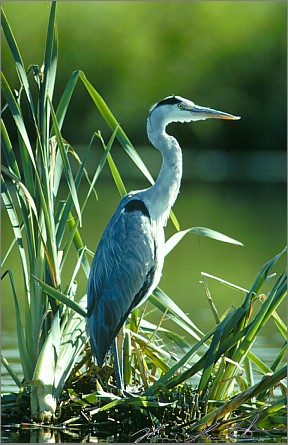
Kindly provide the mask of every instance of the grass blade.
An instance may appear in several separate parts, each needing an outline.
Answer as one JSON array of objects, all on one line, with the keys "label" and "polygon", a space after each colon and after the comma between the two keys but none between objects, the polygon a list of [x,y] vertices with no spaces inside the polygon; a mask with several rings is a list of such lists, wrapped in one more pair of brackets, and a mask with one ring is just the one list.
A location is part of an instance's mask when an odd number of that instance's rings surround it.
[{"label": "grass blade", "polygon": [[[72,73],[71,77],[68,82],[62,95],[57,108],[56,115],[57,120],[59,129],[61,130],[71,99],[79,76],[79,71],[76,71]],[[52,137],[55,133],[53,126],[50,134]]]},{"label": "grass blade", "polygon": [[46,96],[52,100],[53,96],[57,65],[57,40],[55,20],[56,10],[56,1],[52,0],[51,3],[49,20],[46,40],[44,62],[44,80],[43,89]]},{"label": "grass blade", "polygon": [[27,349],[24,333],[21,317],[21,313],[20,310],[17,296],[14,283],[12,272],[8,269],[1,277],[2,281],[8,274],[10,281],[14,300],[16,321],[16,325],[18,344],[19,352],[21,360],[21,363],[24,375],[25,380],[30,380],[33,374],[33,361]]},{"label": "grass blade", "polygon": [[82,217],[76,189],[75,183],[70,165],[67,154],[67,152],[64,147],[63,140],[60,131],[55,113],[52,104],[49,98],[49,102],[51,107],[51,112],[52,120],[56,135],[57,143],[60,151],[63,164],[63,168],[67,182],[72,198],[80,223],[80,227],[82,224]]},{"label": "grass blade", "polygon": [[1,118],[1,136],[3,152],[6,159],[7,165],[9,170],[11,170],[13,174],[19,178],[20,181],[21,177],[20,172],[16,158],[13,151],[11,142],[3,120]]},{"label": "grass blade", "polygon": [[24,88],[29,104],[31,109],[34,122],[36,122],[36,118],[34,106],[32,97],[24,65],[21,55],[16,42],[13,34],[8,22],[5,13],[1,7],[1,22],[3,31],[16,65],[16,70],[19,77],[20,81]]},{"label": "grass blade", "polygon": [[[272,314],[272,319],[273,317],[274,322],[282,336],[283,336],[284,340],[287,340],[287,326],[279,316],[275,310]],[[263,304],[267,299],[267,298],[263,293],[260,297],[260,302]]]},{"label": "grass blade", "polygon": [[250,293],[256,295],[258,294],[260,289],[264,283],[269,277],[273,268],[287,249],[287,247],[285,247],[282,251],[270,260],[262,267],[254,280],[254,281],[251,288]]},{"label": "grass blade", "polygon": [[213,423],[218,422],[226,416],[234,411],[242,405],[247,401],[266,390],[270,388],[283,379],[286,375],[286,366],[270,376],[264,376],[262,380],[258,383],[228,400],[224,405],[201,418],[201,421],[197,421],[193,426],[193,430],[198,431],[205,428]]},{"label": "grass blade", "polygon": [[[61,372],[56,373],[54,381],[54,395],[57,400],[60,396],[65,383],[71,372],[79,355],[83,350],[87,342],[86,329],[86,322],[85,318],[74,310],[70,315],[65,327],[65,328],[61,334],[61,338],[56,366]],[[85,310],[87,303],[86,295],[79,301],[79,307]]]},{"label": "grass blade", "polygon": [[135,150],[132,145],[132,144],[111,112],[107,105],[103,99],[88,80],[85,75],[81,70],[79,76],[87,90],[87,91],[97,107],[100,113],[103,117],[112,130],[113,132],[116,127],[120,127],[117,133],[117,138],[120,143],[130,157],[144,175],[152,184],[154,183],[153,179],[144,163]]},{"label": "grass blade", "polygon": [[87,311],[83,309],[80,305],[73,300],[72,300],[68,297],[58,290],[49,285],[38,278],[34,276],[34,278],[45,292],[55,299],[60,301],[71,309],[76,312],[83,317],[87,317]]},{"label": "grass blade", "polygon": [[2,353],[1,356],[1,362],[4,366],[16,384],[19,388],[22,386],[20,381],[17,375],[14,371],[13,369],[5,357],[2,356]]},{"label": "grass blade", "polygon": [[169,389],[174,387],[186,380],[196,373],[201,370],[203,366],[204,360],[203,358],[198,361],[194,366],[188,368],[188,370],[183,372],[179,374],[179,372],[193,357],[197,352],[213,334],[213,330],[209,332],[198,342],[172,367],[158,380],[147,390],[142,394],[147,395],[153,395],[157,393],[160,388],[164,386]]},{"label": "grass blade", "polygon": [[228,281],[212,275],[205,272],[201,272],[201,276],[202,276],[213,279],[214,280],[220,282],[220,283],[232,288],[238,290],[242,292],[247,293],[250,291],[246,289],[236,285]]},{"label": "grass blade", "polygon": [[12,115],[16,124],[16,126],[22,138],[26,148],[28,152],[33,166],[36,171],[36,165],[34,157],[33,152],[27,132],[25,126],[20,108],[16,100],[15,99],[10,87],[3,73],[1,73],[2,81],[2,89],[4,97],[7,102],[10,109]]},{"label": "grass blade", "polygon": [[194,227],[176,233],[167,240],[165,244],[165,256],[177,245],[186,234],[190,233],[194,234],[208,237],[212,239],[241,246],[243,246],[242,243],[223,234],[214,230],[206,228],[200,227]]},{"label": "grass blade", "polygon": [[153,294],[149,296],[149,301],[157,307],[164,312],[168,309],[167,315],[177,324],[179,325],[187,332],[197,340],[199,340],[203,334],[196,326],[174,301],[169,298],[158,286],[153,292]]},{"label": "grass blade", "polygon": [[[86,248],[83,243],[82,239],[78,230],[78,220],[76,223],[72,214],[70,213],[68,217],[67,224],[67,226],[71,233],[73,233],[73,242],[75,247],[78,254],[78,255],[83,251],[81,250],[86,250]],[[86,254],[84,254],[82,258],[82,267],[84,271],[87,278],[88,278],[90,271],[90,267]]]}]

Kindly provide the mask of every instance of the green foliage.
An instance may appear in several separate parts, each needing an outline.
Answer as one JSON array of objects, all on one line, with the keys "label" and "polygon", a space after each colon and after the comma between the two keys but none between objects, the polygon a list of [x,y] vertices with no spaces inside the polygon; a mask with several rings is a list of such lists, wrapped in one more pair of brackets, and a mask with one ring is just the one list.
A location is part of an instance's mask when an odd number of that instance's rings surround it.
[{"label": "green foliage", "polygon": [[[107,105],[82,71],[74,71],[64,89],[56,109],[54,93],[58,56],[58,43],[56,23],[56,2],[52,1],[50,11],[43,68],[33,65],[26,69],[15,39],[4,12],[2,16],[3,31],[14,61],[19,84],[18,92],[14,90],[2,72],[2,88],[4,100],[2,127],[2,144],[5,163],[2,167],[2,197],[14,234],[14,239],[3,259],[2,267],[14,246],[18,248],[22,269],[23,285],[22,294],[17,294],[14,284],[13,271],[5,271],[2,278],[9,277],[14,301],[18,342],[24,381],[20,382],[7,360],[2,356],[2,361],[19,387],[22,395],[29,397],[31,417],[49,423],[55,414],[59,398],[68,395],[75,405],[85,409],[91,403],[99,402],[99,408],[88,412],[91,418],[101,413],[128,406],[144,415],[157,418],[158,411],[177,406],[177,397],[188,380],[197,373],[201,375],[196,390],[199,410],[207,422],[219,417],[230,415],[244,403],[258,397],[257,403],[263,401],[261,422],[265,425],[266,413],[271,417],[271,405],[265,402],[269,391],[281,381],[283,372],[280,368],[286,348],[284,346],[270,368],[250,350],[259,332],[270,318],[274,320],[276,327],[284,337],[288,329],[275,311],[284,297],[286,278],[284,274],[275,280],[271,279],[271,271],[282,253],[275,257],[263,267],[257,276],[241,307],[232,310],[219,318],[215,307],[216,327],[204,335],[184,312],[158,287],[148,301],[159,311],[161,319],[158,325],[149,324],[140,308],[133,312],[126,327],[124,356],[126,384],[140,393],[139,397],[125,400],[113,394],[113,373],[110,367],[97,369],[85,355],[87,340],[85,332],[86,296],[78,297],[76,278],[81,269],[88,278],[90,252],[81,240],[80,227],[85,224],[83,216],[88,199],[93,193],[97,199],[95,187],[106,161],[121,197],[127,192],[111,152],[116,139],[144,176],[153,184],[151,175]],[[62,130],[75,88],[80,81],[111,132],[107,144],[99,131],[94,133],[82,160],[68,141],[63,138]],[[177,232],[166,242],[166,255],[170,252],[186,234],[191,233],[238,245],[238,241],[210,229],[198,227]],[[89,155],[95,140],[99,140],[104,150],[91,181],[86,168]],[[83,384],[86,378],[96,380],[96,387],[80,399],[77,383]],[[175,324],[185,332],[185,337],[162,325],[166,319]],[[265,376],[256,387],[253,381],[252,364]],[[89,186],[83,202],[79,200],[79,190],[84,178]],[[63,266],[69,263],[70,275],[68,282],[63,282]],[[262,293],[262,287],[269,279],[272,286],[266,298]],[[60,180],[67,184],[67,196],[60,198]],[[17,133],[19,147],[10,139],[11,130]],[[260,300],[261,304],[253,319],[252,311]],[[77,254],[76,262],[71,262],[73,247]],[[71,164],[76,160],[78,168],[74,175]],[[24,313],[20,311],[19,300],[24,300]],[[216,406],[218,401],[224,402],[221,412]],[[172,214],[174,225],[179,229],[176,217]],[[176,346],[171,353],[171,344]],[[12,117],[14,127],[9,123]]]},{"label": "green foliage", "polygon": [[[110,152],[115,136],[141,171],[152,181],[150,174],[106,104],[82,72],[78,71],[73,73],[61,96],[57,110],[54,109],[53,99],[58,57],[58,46],[56,22],[56,2],[52,2],[48,26],[43,68],[33,65],[26,71],[20,52],[4,12],[2,16],[2,25],[4,34],[14,60],[20,89],[14,94],[3,72],[2,75],[2,91],[6,103],[3,110],[2,131],[3,154],[7,165],[2,165],[2,196],[14,233],[15,238],[4,260],[3,265],[16,242],[18,246],[23,274],[24,320],[19,308],[19,299],[13,283],[13,271],[9,273],[15,304],[18,342],[24,378],[23,387],[31,387],[31,416],[47,421],[54,415],[58,398],[80,353],[84,350],[86,344],[85,325],[85,296],[78,305],[74,300],[77,290],[76,278],[81,266],[88,278],[90,268],[87,256],[87,250],[83,244],[78,228],[82,225],[82,216],[88,199],[93,191],[106,159],[120,194],[125,194],[125,187]],[[106,146],[100,133],[94,133],[82,162],[69,143],[63,138],[61,131],[78,78],[82,82],[95,105],[113,132]],[[100,138],[104,152],[91,182],[85,167],[95,137]],[[70,256],[70,249],[74,245],[79,258],[71,271],[71,278],[62,299],[62,269]],[[8,127],[5,123],[9,110],[12,115],[19,142],[20,160],[17,154],[17,146],[11,143]],[[79,203],[78,192],[83,177],[88,180],[89,190],[83,204]],[[68,194],[65,200],[59,198],[60,180],[64,180],[68,187]],[[74,178],[72,172],[71,157],[78,161],[78,170]],[[28,120],[32,116],[33,128]],[[29,109],[28,115],[25,107],[27,102]],[[8,362],[4,360],[5,366],[10,368]]]},{"label": "green foliage", "polygon": [[[80,67],[90,79],[94,79],[103,97],[109,99],[109,104],[121,121],[136,145],[146,144],[145,132],[142,124],[146,117],[146,109],[157,100],[172,93],[180,94],[204,105],[220,109],[222,105],[242,116],[241,127],[229,126],[215,137],[218,127],[212,124],[198,125],[193,128],[193,146],[202,145],[205,139],[207,147],[223,148],[227,142],[227,132],[233,132],[234,150],[239,150],[242,155],[245,150],[286,150],[286,6],[285,2],[194,2],[111,2],[99,1],[80,4],[76,2],[60,2],[58,6],[57,19],[61,33],[61,69],[57,76],[56,97],[61,97],[61,91],[73,69]],[[47,12],[47,4],[40,2],[10,2],[3,0],[19,42],[23,42],[22,55],[25,61],[30,57],[32,38],[35,60],[41,60],[44,18]],[[93,106],[84,102],[82,95],[76,93],[73,100],[75,110],[70,116],[67,131],[77,143],[83,144],[83,136],[91,133],[95,117]],[[10,58],[9,50],[3,45],[2,59],[11,79],[14,74],[9,66]],[[180,133],[183,147],[191,147],[191,136],[189,132],[176,129]],[[164,20],[166,26],[159,26]]]},{"label": "green foliage", "polygon": [[[153,419],[151,430],[159,428],[167,430],[169,437],[176,432],[185,438],[193,433],[209,430],[215,436],[224,435],[235,426],[236,430],[245,424],[256,435],[263,428],[272,431],[271,426],[281,428],[285,424],[286,386],[284,382],[286,371],[283,361],[287,349],[286,342],[287,327],[277,314],[276,309],[286,296],[286,272],[277,277],[273,270],[276,264],[286,251],[285,249],[269,261],[261,268],[239,308],[231,309],[220,317],[214,329],[204,335],[170,298],[158,288],[150,298],[150,302],[163,312],[165,319],[181,327],[186,336],[177,336],[173,331],[163,327],[163,317],[157,326],[147,322],[139,313],[139,309],[132,314],[126,328],[126,334],[130,339],[129,347],[125,348],[126,359],[129,364],[132,384],[127,386],[133,391],[137,388],[138,397],[124,399],[112,394],[109,382],[103,380],[100,369],[95,374],[92,368],[79,379],[71,381],[69,390],[74,396],[74,412],[81,408],[81,413],[85,412],[89,423],[104,420],[100,413],[107,412],[106,422],[110,418],[122,422],[127,415],[127,411],[132,409],[131,416],[136,416],[137,410],[141,410],[142,420],[146,428],[149,417]],[[268,366],[252,352],[253,346],[261,330],[270,318],[274,321],[276,329],[283,337],[284,346],[279,352],[272,365]],[[86,378],[96,377],[99,387],[79,399],[79,393]],[[64,414],[61,420],[66,425],[81,422],[82,414],[68,419]],[[257,373],[264,376],[255,383],[253,378]],[[268,283],[270,290],[264,296],[263,289]],[[99,402],[99,407],[93,409],[90,404]],[[276,389],[282,392],[283,397],[275,394]]]}]

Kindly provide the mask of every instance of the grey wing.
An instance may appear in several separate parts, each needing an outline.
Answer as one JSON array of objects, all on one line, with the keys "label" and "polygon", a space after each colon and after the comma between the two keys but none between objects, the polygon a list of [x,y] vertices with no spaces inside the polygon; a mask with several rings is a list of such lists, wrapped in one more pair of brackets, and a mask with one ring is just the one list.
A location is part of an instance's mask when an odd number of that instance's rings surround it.
[{"label": "grey wing", "polygon": [[119,206],[105,230],[96,251],[89,276],[87,291],[88,307],[87,329],[90,339],[92,354],[97,360],[98,365],[102,365],[105,357],[114,339],[130,313],[147,295],[149,291],[158,284],[158,282],[154,285],[157,266],[157,242],[147,209],[142,201],[133,199]]}]

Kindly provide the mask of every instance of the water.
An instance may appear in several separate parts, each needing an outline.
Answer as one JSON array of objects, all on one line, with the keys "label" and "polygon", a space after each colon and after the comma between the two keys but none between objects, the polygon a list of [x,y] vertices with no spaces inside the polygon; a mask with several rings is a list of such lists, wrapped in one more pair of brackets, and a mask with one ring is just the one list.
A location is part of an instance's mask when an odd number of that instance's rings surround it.
[{"label": "water", "polygon": [[[2,433],[2,443],[134,443],[134,438],[133,437],[107,433],[107,436],[102,436],[96,431],[83,432],[74,430],[69,428],[67,430],[59,431],[48,428],[44,428],[40,426],[37,426],[31,429],[25,428],[20,430],[14,427],[13,431],[4,429]],[[246,435],[233,438],[229,437],[224,437],[217,439],[210,437],[191,438],[190,443],[252,443],[287,443],[286,437],[275,437],[252,435]],[[146,439],[144,443],[167,443],[167,439],[161,440],[156,437],[149,440]],[[185,441],[176,438],[170,443],[183,442]],[[185,442],[189,443],[189,439]]]},{"label": "water", "polygon": [[[17,338],[15,333],[11,334],[9,331],[2,331],[2,352],[5,357],[13,368],[13,369],[21,382],[23,377],[19,354],[17,347]],[[253,351],[268,367],[272,364],[279,351],[278,347],[267,346],[267,337],[259,335],[253,347]],[[9,393],[18,393],[18,386],[11,377],[6,368],[1,363],[1,382],[2,394]],[[255,373],[255,383],[262,379],[262,375]],[[191,383],[196,385],[199,378],[196,374],[192,380]],[[279,338],[278,337],[279,342],[283,347],[284,341]],[[276,395],[281,395],[280,390],[276,391]]]},{"label": "water", "polygon": [[[184,182],[178,199],[174,209],[182,229],[194,226],[209,227],[224,233],[243,242],[245,247],[238,247],[191,235],[184,239],[166,259],[160,286],[190,317],[204,333],[214,325],[213,317],[205,296],[203,287],[199,282],[203,271],[248,289],[261,266],[284,247],[286,239],[286,225],[285,194],[284,186],[268,184],[207,184]],[[84,216],[84,228],[81,233],[84,242],[92,249],[96,247],[100,236],[119,200],[118,194],[110,182],[102,181],[97,188],[100,201],[90,200]],[[20,430],[16,428],[2,431],[2,442],[109,442],[118,441],[116,436],[99,437],[99,431],[81,432],[71,429],[60,431],[37,427],[32,430]],[[14,307],[10,284],[6,278],[2,286],[2,353],[12,366],[21,381],[22,375],[17,345]],[[253,350],[268,365],[273,362],[275,356],[283,345],[283,339],[271,320],[262,331]],[[224,286],[208,279],[209,290],[220,315],[229,307],[241,304],[244,297],[243,293]],[[3,272],[8,268],[13,270],[17,294],[21,296],[21,271],[17,252],[15,248],[3,268]],[[2,215],[2,252],[5,253],[11,241],[12,237],[5,211]],[[17,387],[2,366],[2,393],[17,391]],[[86,281],[84,274],[78,276],[79,297],[85,293]],[[148,186],[131,179],[128,183],[128,190]],[[73,263],[72,259],[65,271],[63,280],[64,284],[68,279]],[[149,319],[157,324],[162,315],[154,311]],[[170,222],[167,227],[167,238],[175,231]],[[278,309],[279,315],[285,318],[285,309],[284,305]],[[276,440],[266,438],[265,442],[272,443]],[[282,262],[276,270],[280,271],[284,263]],[[171,323],[166,326],[175,329],[175,325]]]}]

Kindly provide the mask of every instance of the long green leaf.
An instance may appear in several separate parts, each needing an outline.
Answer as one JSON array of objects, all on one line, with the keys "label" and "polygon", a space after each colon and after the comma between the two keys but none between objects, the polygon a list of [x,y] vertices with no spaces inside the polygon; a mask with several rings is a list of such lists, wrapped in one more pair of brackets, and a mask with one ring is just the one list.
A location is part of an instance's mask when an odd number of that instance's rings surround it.
[{"label": "long green leaf", "polygon": [[211,330],[187,352],[184,356],[159,379],[149,388],[142,394],[147,395],[152,395],[156,394],[159,389],[163,385],[167,388],[172,388],[186,380],[203,368],[204,358],[200,359],[194,366],[190,367],[186,371],[179,373],[179,372],[193,357],[197,352],[213,334],[214,330]]},{"label": "long green leaf", "polygon": [[250,351],[249,351],[247,355],[247,359],[248,358],[265,374],[271,373],[272,371],[272,369],[263,362],[260,358]]},{"label": "long green leaf", "polygon": [[[125,186],[123,182],[120,174],[112,157],[110,153],[110,149],[111,149],[112,144],[111,142],[109,143],[110,147],[107,154],[107,158],[110,170],[116,186],[121,197],[125,196],[127,193]],[[101,133],[99,136],[103,146],[103,147],[106,153],[107,152],[107,148],[101,135]],[[117,135],[118,129],[118,125],[113,132],[112,137],[112,142],[113,142],[116,135]]]},{"label": "long green leaf", "polygon": [[28,152],[33,166],[36,170],[36,165],[34,155],[26,129],[20,108],[16,100],[15,99],[10,87],[2,71],[1,75],[2,79],[2,88],[3,94],[9,106],[12,115],[16,124],[16,126],[25,144],[25,146]]},{"label": "long green leaf", "polygon": [[[83,243],[82,239],[78,230],[78,225],[79,219],[76,223],[72,214],[70,213],[68,217],[67,224],[67,226],[71,233],[73,233],[73,242],[75,247],[78,254],[78,255],[83,251],[81,250],[86,249],[86,248]],[[86,253],[85,253],[82,258],[82,267],[84,271],[87,278],[88,278],[90,271],[90,266],[87,258]]]},{"label": "long green leaf", "polygon": [[[207,388],[208,382],[210,381],[212,374],[212,370],[214,365],[219,358],[221,354],[221,349],[225,348],[225,356],[230,357],[229,349],[223,345],[227,345],[227,340],[230,338],[232,341],[234,334],[239,335],[241,322],[246,317],[246,313],[244,309],[240,307],[227,314],[227,316],[218,324],[216,328],[208,351],[206,352],[205,357],[203,371],[201,379],[198,388],[199,392],[203,398]],[[213,395],[211,391],[211,398],[213,398]]]},{"label": "long green leaf", "polygon": [[275,372],[279,366],[282,362],[283,360],[287,359],[287,340],[277,356],[273,362],[271,366],[271,369]]},{"label": "long green leaf", "polygon": [[[166,337],[169,341],[174,343],[184,351],[186,352],[187,348],[189,349],[190,347],[190,342],[186,340],[184,336],[181,336],[177,333],[171,330],[166,329],[161,326],[158,326],[142,318],[139,325],[142,331],[147,333],[152,334],[156,331],[162,336]],[[131,328],[132,332],[137,332],[137,329],[132,330]],[[131,313],[130,319],[130,323],[131,325],[131,321],[132,315]]]},{"label": "long green leaf", "polygon": [[[249,326],[249,330],[245,338],[238,351],[237,360],[242,360],[243,355],[246,355],[254,341],[260,329],[262,329],[268,320],[272,315],[274,311],[285,297],[287,291],[286,274],[282,274],[277,281],[274,287],[270,293],[267,299],[260,308],[252,323]],[[266,268],[264,272],[266,275]]]},{"label": "long green leaf", "polygon": [[46,40],[44,62],[44,81],[43,88],[46,96],[52,100],[56,75],[57,63],[57,39],[55,18],[56,14],[56,0],[51,0],[51,6],[47,34]]},{"label": "long green leaf", "polygon": [[[86,250],[81,239],[78,229],[79,221],[75,221],[69,209],[71,209],[71,202],[70,195],[66,201],[57,232],[58,239],[62,236],[67,225],[67,220],[70,233],[65,244],[61,268],[63,267],[69,252],[72,241],[73,241],[78,253]],[[110,151],[117,132],[117,127],[111,137],[106,147],[101,137],[101,139],[104,145],[105,151],[102,156],[93,178],[81,209],[82,215],[88,201],[89,197],[102,170]],[[75,185],[77,189],[79,187],[83,172],[94,137],[93,136],[83,161],[75,179]],[[86,257],[86,252],[82,259],[82,266],[87,277],[88,277],[90,269],[89,263]],[[68,216],[66,215],[69,210]]]},{"label": "long green leaf", "polygon": [[153,294],[149,296],[149,301],[154,305],[164,312],[168,309],[167,315],[177,324],[183,328],[187,332],[197,340],[199,340],[203,334],[197,327],[173,300],[167,295],[158,287],[153,291]]},{"label": "long green leaf", "polygon": [[247,293],[250,291],[242,287],[236,285],[223,279],[212,275],[205,272],[201,272],[201,276],[203,276],[209,278],[210,278],[219,282],[222,284],[245,293]]},{"label": "long green leaf", "polygon": [[[86,319],[73,310],[66,324],[65,328],[61,334],[61,339],[60,343],[55,376],[53,384],[54,388],[53,394],[57,400],[60,396],[65,383],[71,372],[79,355],[83,350],[87,342],[86,329]],[[79,307],[85,310],[87,303],[86,295],[79,301]]]},{"label": "long green leaf", "polygon": [[[119,127],[119,131],[117,133],[117,138],[120,143],[126,152],[146,178],[148,179],[151,184],[154,184],[154,181],[149,171],[144,163],[134,148],[132,144],[103,99],[93,86],[88,80],[83,72],[79,70],[79,76],[86,88],[88,92],[98,109],[102,116],[113,131],[114,131],[116,127]],[[175,214],[171,210],[170,214],[172,221],[176,228],[178,231],[180,227],[177,219]],[[121,196],[123,196],[124,190],[122,188]]]},{"label": "long green leaf", "polygon": [[[27,226],[28,227],[27,221],[32,220],[32,218],[29,218],[30,214],[30,209],[32,210],[31,215],[33,214],[35,216],[35,220],[38,228],[38,233],[45,251],[46,257],[51,275],[54,285],[57,281],[56,276],[57,272],[55,268],[55,260],[53,263],[53,258],[50,254],[45,241],[45,237],[40,224],[38,213],[35,202],[29,191],[23,183],[19,181],[17,177],[10,172],[6,167],[2,166],[2,171],[3,171],[16,182],[22,191],[25,198],[28,204],[29,212],[24,211],[25,206],[22,206],[22,215]],[[26,237],[30,236],[33,230],[27,230]],[[31,239],[28,243],[28,249],[31,249]],[[30,253],[30,264],[33,264],[33,259],[31,259],[31,251]]]},{"label": "long green leaf", "polygon": [[264,265],[260,270],[255,278],[250,290],[250,293],[256,295],[258,294],[260,289],[264,283],[269,277],[271,273],[271,271],[275,265],[279,260],[283,254],[287,251],[287,247],[285,247],[282,251],[266,263]]},{"label": "long green leaf", "polygon": [[[204,416],[198,421],[193,424],[193,430],[197,431],[202,430],[207,427],[221,421],[224,417],[233,412],[238,409],[249,400],[264,391],[266,391],[270,388],[274,386],[286,376],[286,367],[283,368],[271,375],[262,377],[262,380],[246,390],[241,392],[233,397],[228,399],[221,407],[214,410],[210,412]],[[255,415],[253,413],[253,418]]]},{"label": "long green leaf", "polygon": [[[92,143],[93,141],[95,136],[99,137],[103,145],[103,147],[105,151],[100,160],[92,180],[91,182],[88,181],[90,185],[89,189],[87,193],[83,204],[81,210],[83,214],[83,212],[85,208],[89,198],[91,194],[94,189],[96,183],[104,166],[108,157],[116,136],[118,129],[119,128],[116,128],[110,138],[106,147],[102,137],[100,133],[94,133],[93,137],[89,145],[89,150]],[[88,152],[85,157],[85,159],[86,159]]]},{"label": "long green leaf", "polygon": [[13,151],[11,142],[5,125],[2,119],[1,120],[1,136],[3,152],[5,156],[7,164],[8,169],[12,171],[14,175],[21,179],[21,176],[17,161]]},{"label": "long green leaf", "polygon": [[[282,274],[278,279],[270,293],[267,299],[260,308],[252,322],[241,332],[246,333],[242,337],[236,348],[234,348],[233,355],[229,357],[236,363],[242,364],[250,350],[260,330],[266,323],[282,300],[283,300],[286,294],[286,274]],[[259,292],[262,284],[263,285],[276,262],[281,257],[277,254],[272,260],[267,263],[261,270],[253,284],[252,289],[246,298],[242,306],[242,308],[246,313],[250,311],[248,303],[250,296],[254,295],[255,288]],[[228,363],[225,371],[222,377],[223,384],[218,387],[214,397],[217,399],[224,399],[230,383],[231,377],[235,376],[236,370],[236,366],[232,363]],[[226,350],[229,343],[229,338],[224,346]],[[235,324],[235,329],[237,328],[237,324]],[[237,334],[233,337],[236,338]]]},{"label": "long green leaf", "polygon": [[26,296],[29,292],[29,283],[26,253],[24,247],[24,243],[22,235],[20,228],[20,224],[16,210],[11,196],[3,176],[1,174],[1,190],[2,198],[8,214],[14,234],[14,236],[17,241],[21,262],[24,280],[25,292]]},{"label": "long green leaf", "polygon": [[36,418],[41,421],[50,422],[56,410],[56,400],[53,393],[53,384],[55,376],[57,356],[55,353],[56,340],[58,340],[57,350],[59,348],[60,340],[60,334],[57,339],[51,332],[55,333],[56,329],[53,325],[59,322],[59,317],[54,315],[50,334],[46,336],[44,343],[42,347],[34,370],[30,398],[31,413],[33,418]]},{"label": "long green leaf", "polygon": [[[272,315],[273,320],[279,331],[283,337],[286,342],[287,339],[287,326],[279,316],[277,313],[278,312],[273,312]],[[267,299],[266,296],[262,295],[261,296],[260,300],[262,304],[263,304],[266,299]]]},{"label": "long green leaf", "polygon": [[156,400],[152,400],[147,397],[143,396],[139,396],[141,397],[134,397],[130,398],[118,399],[107,404],[100,408],[95,409],[97,410],[90,411],[90,415],[92,415],[98,412],[101,412],[106,411],[112,408],[117,406],[124,405],[128,406],[130,405],[140,407],[154,407],[158,408],[171,405],[173,403],[169,402],[160,402]]},{"label": "long green leaf", "polygon": [[[65,101],[70,101],[71,95],[79,76],[85,86],[90,96],[94,102],[102,116],[113,131],[119,126],[119,130],[117,133],[117,138],[124,149],[139,169],[149,181],[153,185],[154,181],[149,171],[129,140],[103,99],[88,80],[82,71],[77,71],[72,74],[71,81],[67,86],[67,90],[63,96],[63,104],[59,107],[60,123],[62,125],[63,116],[65,116],[67,108]],[[119,182],[120,175],[115,170],[115,165],[111,159],[109,163],[116,184],[121,184],[117,187],[122,197],[126,191],[124,185]],[[176,216],[171,209],[170,216],[175,227],[179,232],[180,226]]]},{"label": "long green leaf", "polygon": [[87,311],[84,310],[79,304],[72,300],[61,292],[34,276],[34,277],[45,292],[55,299],[60,301],[71,309],[79,314],[83,317],[87,317]]},{"label": "long green leaf", "polygon": [[[144,337],[138,333],[130,331],[131,333],[132,338],[134,338],[141,346],[141,348],[144,352],[148,349],[157,353],[164,357],[165,359],[169,360],[173,357],[176,361],[176,357],[173,353],[165,351],[162,347],[156,345],[155,343]],[[169,367],[167,365],[167,367],[166,372]]]},{"label": "long green leaf", "polygon": [[137,166],[141,172],[145,175],[148,180],[152,183],[154,182],[147,168],[133,147],[132,144],[111,112],[107,105],[103,99],[86,77],[84,73],[80,70],[79,76],[86,88],[89,94],[103,117],[112,130],[113,132],[117,126],[120,129],[117,133],[117,138],[127,153],[131,158]]},{"label": "long green leaf", "polygon": [[[56,115],[59,128],[61,130],[70,102],[79,76],[79,71],[74,71],[71,76],[65,88],[60,100],[56,111]],[[51,136],[55,134],[54,129],[52,127]]]},{"label": "long green leaf", "polygon": [[21,318],[21,313],[15,288],[13,276],[11,271],[7,270],[2,276],[1,279],[3,280],[6,274],[9,276],[10,281],[14,300],[16,320],[16,325],[18,344],[19,352],[21,360],[21,363],[24,375],[25,380],[31,380],[33,373],[33,360],[29,353],[27,349],[25,338],[24,331]]},{"label": "long green leaf", "polygon": [[80,227],[82,224],[82,217],[81,213],[80,206],[73,176],[70,164],[68,159],[67,152],[64,147],[63,141],[58,124],[56,116],[51,102],[49,98],[49,102],[51,107],[51,113],[53,124],[55,130],[57,142],[60,151],[63,164],[63,168],[66,178],[67,182],[72,198],[78,216],[80,223]]},{"label": "long green leaf", "polygon": [[6,358],[1,354],[1,362],[8,372],[9,374],[12,378],[16,384],[19,388],[21,387],[21,383],[17,375],[11,366]]},{"label": "long green leaf", "polygon": [[[2,75],[3,84],[2,84],[3,92],[15,121],[18,132],[20,136],[22,164],[25,180],[25,186],[30,194],[34,194],[34,174],[32,169],[34,169],[37,186],[37,193],[40,198],[41,208],[43,210],[45,217],[48,242],[50,242],[51,247],[50,251],[55,250],[55,244],[53,241],[54,237],[53,236],[51,224],[51,216],[49,211],[52,207],[48,205],[49,201],[49,197],[45,196],[43,190],[43,186],[37,171],[36,161],[30,142],[26,129],[20,108],[12,93],[12,92],[3,74]],[[55,272],[58,268],[55,268],[56,254],[50,257],[49,251],[47,251],[47,256],[52,277],[55,282],[57,282],[57,277],[55,277]],[[23,215],[24,221],[26,225],[31,230],[27,230],[27,235],[32,237],[33,231],[33,222],[23,207],[24,210]],[[30,264],[37,253],[31,251],[33,243],[32,238],[28,243],[28,247],[30,250]],[[27,159],[25,156],[26,152],[30,155]]]},{"label": "long green leaf", "polygon": [[[26,202],[25,198],[21,196],[22,190],[16,188],[15,182],[13,182],[16,194],[15,196],[19,198],[25,230],[21,231],[21,226],[16,209],[18,202],[14,203],[3,176],[1,174],[1,192],[3,201],[7,211],[18,247],[22,269],[23,276],[24,294],[25,331],[28,354],[30,357],[31,364],[34,360],[35,349],[34,345],[36,337],[35,338],[34,327],[35,317],[33,317],[31,310],[31,304],[33,308],[34,300],[30,298],[31,292],[29,278],[29,262],[31,262],[31,248],[30,231],[29,222],[33,219],[28,217],[28,212],[26,212]],[[13,176],[13,174],[7,169],[8,176],[13,177],[17,184],[18,178]],[[28,248],[28,256],[25,247],[25,235]],[[6,169],[2,166],[2,170]]]},{"label": "long green leaf", "polygon": [[[57,225],[56,240],[57,246],[60,246],[67,226],[67,220],[71,212],[73,204],[73,200],[70,192],[62,206],[60,218],[57,219]],[[91,142],[85,154],[84,160],[83,160],[77,173],[75,179],[75,187],[77,191],[79,187],[85,170],[85,166],[87,161],[91,146]],[[63,165],[62,159],[57,154],[56,158],[56,168],[62,171]],[[61,164],[60,166],[57,164]],[[55,189],[55,184],[54,187]]]},{"label": "long green leaf", "polygon": [[5,14],[2,8],[1,20],[2,18],[1,22],[4,34],[15,62],[16,66],[16,70],[19,77],[20,81],[23,86],[30,106],[32,113],[34,123],[36,123],[36,117],[35,112],[32,95],[30,89],[29,83],[27,77],[23,61],[15,39]]},{"label": "long green leaf", "polygon": [[186,234],[190,233],[198,235],[204,236],[220,241],[237,245],[243,246],[242,243],[223,234],[214,230],[206,228],[200,227],[194,227],[176,233],[167,240],[165,244],[165,256],[177,245]]}]

